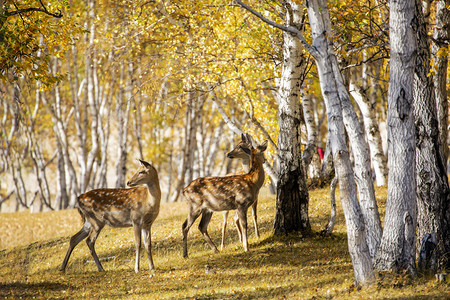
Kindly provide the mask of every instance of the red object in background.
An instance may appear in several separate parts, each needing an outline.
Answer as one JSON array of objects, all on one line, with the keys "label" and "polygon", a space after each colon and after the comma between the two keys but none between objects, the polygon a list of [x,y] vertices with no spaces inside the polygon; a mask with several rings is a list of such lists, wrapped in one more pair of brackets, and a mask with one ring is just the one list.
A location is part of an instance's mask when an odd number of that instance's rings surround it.
[{"label": "red object in background", "polygon": [[319,155],[322,160],[324,157],[324,153],[323,149],[319,147],[318,150]]}]

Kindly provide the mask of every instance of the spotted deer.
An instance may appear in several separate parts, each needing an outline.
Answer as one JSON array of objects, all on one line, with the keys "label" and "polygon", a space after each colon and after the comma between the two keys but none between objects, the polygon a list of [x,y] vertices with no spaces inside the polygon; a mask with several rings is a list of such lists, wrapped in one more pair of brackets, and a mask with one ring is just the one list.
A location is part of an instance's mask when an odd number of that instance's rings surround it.
[{"label": "spotted deer", "polygon": [[[253,147],[250,145],[252,145],[250,136],[247,134],[241,134],[241,140],[237,146],[231,151],[227,153],[227,157],[231,159],[240,159],[244,169],[237,172],[233,174],[227,174],[227,176],[245,174],[250,170],[250,157],[249,153]],[[252,206],[252,213],[254,224],[256,237],[259,238],[259,232],[257,222],[257,201],[258,193],[254,202]],[[223,214],[222,241],[221,239],[221,250],[223,250],[225,238],[225,234],[226,230],[229,211],[224,211]],[[259,190],[262,186],[264,182],[265,177],[264,168],[260,168],[259,180],[256,184]],[[235,224],[238,232],[240,241],[242,241],[242,234],[239,222],[237,211],[234,217]]]},{"label": "spotted deer", "polygon": [[149,269],[153,271],[154,267],[151,250],[151,227],[159,212],[160,207],[161,191],[157,172],[155,168],[147,162],[140,160],[141,165],[127,184],[131,188],[95,189],[80,195],[77,200],[78,208],[84,222],[82,229],[71,238],[68,250],[61,266],[60,270],[64,272],[70,256],[73,250],[83,239],[87,238],[86,242],[93,257],[99,271],[104,271],[94,248],[96,239],[105,225],[113,227],[134,227],[136,253],[135,272],[139,272],[139,263],[141,243],[141,232],[144,238],[144,244],[146,249],[149,262]]},{"label": "spotted deer", "polygon": [[247,228],[247,211],[250,206],[254,204],[261,186],[258,186],[260,171],[265,160],[264,153],[267,147],[267,140],[253,149],[249,150],[243,148],[243,151],[247,151],[251,158],[251,167],[248,173],[239,175],[220,177],[207,177],[197,178],[184,188],[183,193],[189,208],[188,216],[182,226],[183,240],[183,257],[188,258],[187,243],[187,236],[190,228],[197,218],[202,214],[199,229],[204,238],[214,252],[218,252],[218,249],[212,241],[208,233],[207,228],[214,211],[222,211],[237,210],[240,225],[242,232],[242,240],[244,251],[248,251]]}]

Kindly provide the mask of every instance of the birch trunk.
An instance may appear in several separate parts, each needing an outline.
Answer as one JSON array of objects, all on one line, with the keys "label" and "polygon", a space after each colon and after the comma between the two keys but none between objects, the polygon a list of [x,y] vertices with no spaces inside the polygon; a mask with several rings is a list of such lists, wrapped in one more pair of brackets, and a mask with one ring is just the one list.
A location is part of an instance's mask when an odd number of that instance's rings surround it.
[{"label": "birch trunk", "polygon": [[326,34],[331,35],[331,23],[326,2],[326,0],[308,1],[308,13],[310,20],[313,39],[313,45],[322,53],[314,59],[322,61],[317,65],[326,68],[326,72],[333,72],[329,79],[332,83],[324,83],[320,78],[321,84],[328,84],[327,89],[321,88],[324,94],[336,92],[338,100],[342,111],[345,128],[350,140],[351,148],[355,162],[355,177],[358,188],[359,202],[361,206],[361,210],[366,228],[366,236],[371,258],[374,259],[381,237],[381,224],[376,201],[370,163],[370,158],[369,149],[364,137],[363,132],[355,111],[338,65],[337,59]]},{"label": "birch trunk", "polygon": [[185,128],[184,143],[181,169],[178,178],[178,183],[175,189],[171,202],[177,202],[180,194],[180,193],[184,186],[192,181],[192,169],[193,157],[196,145],[195,140],[195,134],[196,128],[194,110],[195,105],[195,101],[193,101],[195,96],[193,92],[189,92],[187,96],[186,108],[185,123]]},{"label": "birch trunk", "polygon": [[[301,141],[300,122],[303,113],[300,101],[300,84],[299,79],[305,67],[306,63],[302,50],[300,42],[289,34],[284,32],[283,57],[283,63],[282,72],[279,89],[279,104],[278,113],[279,123],[278,152],[280,165],[277,186],[276,212],[274,226],[275,234],[285,234],[295,231],[300,231],[304,234],[310,234],[311,228],[309,221],[308,210],[309,197],[306,185],[305,171],[302,164],[301,153]],[[291,1],[288,1],[291,10],[286,15],[287,23],[302,27],[302,12],[299,6]]]},{"label": "birch trunk", "polygon": [[[115,187],[125,187],[126,175],[126,167],[128,151],[128,144],[127,140],[128,136],[128,126],[130,114],[131,104],[133,100],[132,93],[133,64],[129,62],[127,70],[127,79],[125,89],[121,88],[119,99],[116,109],[119,127],[118,134],[118,155],[116,167],[116,172],[117,176],[116,183]],[[121,77],[120,83],[125,82],[125,66],[123,62],[121,64],[120,78]]]},{"label": "birch trunk", "polygon": [[222,136],[225,123],[225,122],[222,121],[214,130],[213,136],[211,138],[211,144],[210,146],[208,155],[206,159],[206,171],[205,175],[208,176],[212,176],[214,170],[213,169],[215,162],[214,164],[219,149],[219,145]]},{"label": "birch trunk", "polygon": [[[67,121],[69,120],[68,115],[64,115],[61,109],[62,105],[62,100],[59,94],[58,87],[55,86],[54,94],[55,98],[53,103],[51,103],[45,98],[45,94],[40,94],[42,100],[50,109],[52,116],[53,124],[53,131],[57,140],[58,162],[58,184],[58,189],[60,198],[61,208],[74,207],[76,198],[79,193],[79,187],[76,172],[70,157],[69,148],[69,141],[67,133]],[[78,102],[79,92],[74,90],[77,85],[76,74],[72,74],[72,70],[76,70],[76,60],[73,60],[74,65],[71,69],[70,62],[68,63],[69,69],[69,82],[71,89],[75,94],[72,93],[72,100],[74,104]],[[81,128],[81,124],[76,122],[78,137],[81,138],[82,133]],[[77,121],[77,117],[79,106],[74,105],[74,117]],[[81,147],[80,143],[80,149],[85,149],[85,147]],[[62,174],[63,171],[66,174]]]},{"label": "birch trunk", "polygon": [[306,126],[307,134],[308,138],[307,145],[304,150],[302,157],[305,173],[305,175],[308,171],[309,166],[313,158],[317,153],[318,149],[317,148],[318,132],[315,120],[313,103],[311,95],[304,95],[302,98],[302,105],[304,118]]},{"label": "birch trunk", "polygon": [[[81,157],[78,159],[80,164],[80,188],[81,192],[85,192],[89,187],[91,183],[91,179],[94,163],[97,157],[99,148],[98,137],[99,124],[98,119],[98,96],[95,92],[97,80],[96,79],[96,72],[95,72],[97,64],[95,46],[95,32],[96,28],[95,23],[95,1],[89,0],[87,4],[88,8],[86,26],[89,31],[86,35],[86,39],[88,46],[85,57],[86,79],[84,100],[86,110],[85,110],[82,129],[86,132],[82,133],[83,139],[80,141],[85,143],[80,145]],[[90,130],[89,130],[91,143],[89,152],[87,149],[87,133],[89,121],[90,121]]]},{"label": "birch trunk", "polygon": [[392,270],[396,271],[405,270],[412,274],[416,274],[415,259],[415,232],[409,228],[416,228],[416,208],[415,155],[415,138],[413,100],[414,71],[417,51],[416,36],[413,27],[417,28],[417,19],[415,15],[415,0],[400,0],[390,3],[390,38],[391,52],[389,82],[388,113],[388,167],[389,171],[388,182],[388,190],[384,230],[380,247],[378,251],[375,265],[378,270]]},{"label": "birch trunk", "polygon": [[[326,103],[330,138],[330,145],[339,184],[343,209],[346,220],[349,250],[352,260],[355,278],[355,285],[369,285],[375,280],[371,261],[376,244],[377,226],[377,218],[378,213],[373,191],[373,182],[370,186],[371,179],[370,168],[367,145],[363,141],[362,132],[339,70],[336,57],[330,46],[331,26],[326,0],[307,1],[307,9],[312,31],[313,45],[317,51],[314,56],[319,74],[322,93]],[[358,172],[354,175],[345,136],[346,129],[355,153],[355,167]],[[359,185],[361,206],[364,208],[365,214],[361,210],[356,194],[355,175]]]},{"label": "birch trunk", "polygon": [[376,176],[376,181],[378,186],[382,186],[386,184],[388,172],[387,167],[387,160],[383,152],[381,136],[376,117],[376,99],[373,97],[368,97],[361,87],[356,84],[352,81],[350,81],[350,92],[360,109],[364,120],[365,131],[370,149],[371,159]]},{"label": "birch trunk", "polygon": [[56,145],[57,143],[57,190],[56,199],[60,198],[58,210],[59,209],[64,209],[68,207],[69,205],[69,200],[67,184],[66,171],[65,167],[63,151],[61,143],[57,140]]},{"label": "birch trunk", "polygon": [[437,246],[434,252],[435,258],[428,257],[424,259],[431,263],[420,263],[418,268],[434,271],[438,268],[445,269],[449,258],[448,238],[450,232],[443,227],[446,210],[449,206],[450,194],[445,161],[441,152],[442,144],[440,140],[433,80],[429,75],[431,55],[425,19],[423,14],[421,1],[416,0],[416,12],[419,23],[419,28],[417,32],[418,52],[415,68],[414,103],[414,108],[416,135],[416,170],[417,220],[418,224],[417,239],[419,244],[427,234],[435,233]]},{"label": "birch trunk", "polygon": [[[441,150],[444,162],[447,164],[449,156],[448,137],[448,117],[449,111],[447,95],[447,79],[448,57],[448,52],[447,48],[450,35],[450,12],[447,7],[450,7],[450,0],[440,0],[436,2],[436,24],[433,36],[436,43],[432,45],[432,52],[435,63],[433,67],[435,73],[434,78],[438,122],[440,139],[441,141]],[[447,224],[450,228],[450,219],[447,219]],[[446,249],[450,252],[450,247]]]},{"label": "birch trunk", "polygon": [[102,123],[101,130],[99,131],[100,147],[100,163],[98,172],[98,180],[95,188],[99,188],[108,186],[107,178],[108,162],[108,151],[110,135],[110,126],[111,108],[113,101],[113,97],[114,93],[112,91],[108,91],[109,95],[103,95],[104,99],[100,108],[100,120]]}]

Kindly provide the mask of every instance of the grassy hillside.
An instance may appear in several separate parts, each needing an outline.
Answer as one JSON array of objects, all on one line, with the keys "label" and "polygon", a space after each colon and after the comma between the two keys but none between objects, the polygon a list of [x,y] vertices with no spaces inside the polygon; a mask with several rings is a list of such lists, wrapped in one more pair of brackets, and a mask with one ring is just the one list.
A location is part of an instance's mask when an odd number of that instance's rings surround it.
[{"label": "grassy hillside", "polygon": [[[191,229],[188,240],[190,259],[182,259],[181,226],[187,211],[185,203],[162,204],[160,215],[152,228],[153,254],[156,272],[147,271],[148,262],[146,254],[142,254],[140,274],[134,273],[134,239],[132,228],[118,229],[105,228],[97,241],[96,248],[106,272],[98,273],[85,242],[80,243],[73,253],[65,274],[58,271],[67,249],[69,238],[81,228],[81,219],[76,210],[34,214],[24,213],[0,214],[0,283],[0,298],[109,298],[132,299],[137,298],[160,299],[310,299],[314,298],[403,299],[413,298],[442,299],[450,296],[450,283],[437,283],[434,278],[423,276],[414,279],[391,274],[377,274],[379,281],[372,288],[360,290],[354,288],[352,267],[347,249],[345,226],[339,202],[337,223],[332,237],[290,235],[281,237],[273,237],[271,229],[275,211],[275,197],[262,191],[258,208],[261,236],[258,241],[255,237],[250,217],[250,252],[243,252],[230,215],[227,243],[223,252],[214,255],[197,230],[198,220]],[[328,223],[329,209],[328,189],[310,191],[310,215],[313,231],[318,232]],[[215,214],[208,229],[216,245],[220,245],[221,214]],[[377,197],[380,201],[380,209],[384,209],[386,189],[377,189]],[[207,264],[213,271],[204,271]]]}]

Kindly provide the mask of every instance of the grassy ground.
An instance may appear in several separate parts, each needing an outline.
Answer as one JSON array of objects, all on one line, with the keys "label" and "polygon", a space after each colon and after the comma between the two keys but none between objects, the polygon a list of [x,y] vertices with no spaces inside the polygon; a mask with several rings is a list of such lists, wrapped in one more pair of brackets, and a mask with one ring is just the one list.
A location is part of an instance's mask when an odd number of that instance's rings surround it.
[{"label": "grassy ground", "polygon": [[[348,298],[367,299],[445,299],[450,297],[450,282],[438,283],[432,277],[422,276],[414,278],[386,273],[377,274],[378,282],[368,289],[356,289],[353,285],[353,272],[347,248],[345,226],[339,202],[337,223],[332,237],[322,237],[317,234],[310,237],[295,235],[274,237],[271,230],[275,211],[275,198],[262,190],[258,208],[261,236],[258,241],[254,236],[253,226],[250,226],[250,251],[245,254],[239,241],[230,216],[227,242],[225,250],[215,255],[203,240],[197,228],[198,220],[191,229],[188,240],[190,259],[182,259],[181,226],[187,211],[185,203],[164,204],[152,230],[153,256],[156,268],[155,272],[146,271],[148,264],[146,255],[142,254],[140,274],[134,273],[134,239],[132,228],[118,229],[105,228],[97,241],[96,248],[106,272],[99,274],[85,243],[80,243],[73,253],[65,274],[58,271],[67,249],[69,238],[81,228],[81,219],[76,210],[72,210],[37,214],[24,213],[0,214],[0,283],[0,298],[108,298],[133,299],[137,298],[160,299],[338,299]],[[328,189],[310,191],[310,217],[313,230],[317,233],[328,223],[329,201]],[[216,244],[220,245],[221,214],[215,214],[210,224],[210,234]],[[383,212],[386,195],[386,189],[377,189],[377,197]],[[206,264],[212,271],[205,271]]]}]

